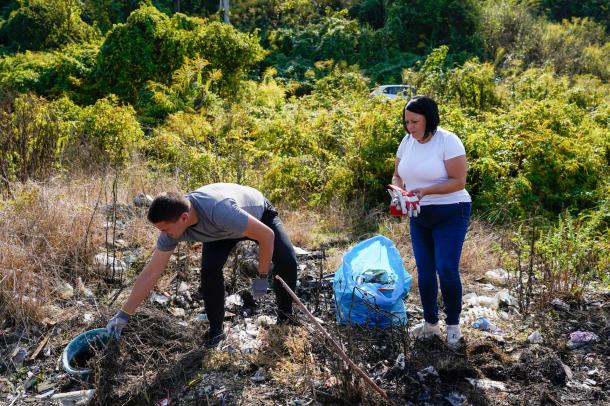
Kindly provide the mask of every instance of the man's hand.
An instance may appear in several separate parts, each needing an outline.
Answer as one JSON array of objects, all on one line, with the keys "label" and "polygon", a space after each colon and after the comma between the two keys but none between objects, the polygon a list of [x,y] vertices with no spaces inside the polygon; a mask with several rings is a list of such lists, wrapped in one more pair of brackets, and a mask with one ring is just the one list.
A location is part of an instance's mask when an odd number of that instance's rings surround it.
[{"label": "man's hand", "polygon": [[252,291],[251,292],[254,298],[259,298],[263,296],[267,293],[268,284],[267,275],[260,274],[260,277],[258,278],[253,279],[252,287]]},{"label": "man's hand", "polygon": [[122,310],[120,310],[107,324],[106,328],[109,334],[114,338],[119,340],[123,329],[128,323],[131,316]]}]

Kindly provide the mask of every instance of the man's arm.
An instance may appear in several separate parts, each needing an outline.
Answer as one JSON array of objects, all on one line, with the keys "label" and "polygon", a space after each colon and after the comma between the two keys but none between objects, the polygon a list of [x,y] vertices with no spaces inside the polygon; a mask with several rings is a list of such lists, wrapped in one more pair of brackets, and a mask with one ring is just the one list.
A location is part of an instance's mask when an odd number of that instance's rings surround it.
[{"label": "man's arm", "polygon": [[271,260],[273,255],[274,243],[274,234],[273,230],[260,221],[248,214],[248,222],[244,231],[243,234],[247,237],[258,242],[259,246],[259,274],[265,275],[269,272]]},{"label": "man's arm", "polygon": [[174,250],[168,251],[162,251],[155,249],[151,259],[139,275],[131,292],[129,297],[121,309],[128,314],[132,315],[140,304],[148,295],[165,269]]}]

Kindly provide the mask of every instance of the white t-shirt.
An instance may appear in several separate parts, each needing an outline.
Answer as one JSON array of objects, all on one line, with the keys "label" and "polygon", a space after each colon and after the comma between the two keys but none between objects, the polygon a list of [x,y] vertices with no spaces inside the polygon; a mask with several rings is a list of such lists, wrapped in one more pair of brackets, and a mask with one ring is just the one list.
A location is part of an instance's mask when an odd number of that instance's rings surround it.
[{"label": "white t-shirt", "polygon": [[[454,134],[438,126],[436,131],[429,142],[422,144],[407,134],[400,143],[396,156],[400,161],[398,167],[398,174],[404,182],[404,190],[423,188],[442,183],[448,180],[448,176],[444,162],[445,161],[465,154],[465,149],[460,139]],[[471,198],[467,190],[463,189],[458,191],[446,194],[432,194],[424,196],[420,202],[421,206],[430,205],[450,204],[464,202],[471,202]]]}]

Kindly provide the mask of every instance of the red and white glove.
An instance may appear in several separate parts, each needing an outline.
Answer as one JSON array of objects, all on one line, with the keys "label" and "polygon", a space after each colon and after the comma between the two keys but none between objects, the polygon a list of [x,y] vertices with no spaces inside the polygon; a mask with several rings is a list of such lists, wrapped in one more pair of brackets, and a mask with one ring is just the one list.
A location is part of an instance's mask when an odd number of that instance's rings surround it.
[{"label": "red and white glove", "polygon": [[391,197],[390,210],[390,214],[397,217],[406,216],[413,217],[417,217],[420,212],[420,206],[418,196],[414,193],[408,192],[394,185],[388,185],[388,191]]}]

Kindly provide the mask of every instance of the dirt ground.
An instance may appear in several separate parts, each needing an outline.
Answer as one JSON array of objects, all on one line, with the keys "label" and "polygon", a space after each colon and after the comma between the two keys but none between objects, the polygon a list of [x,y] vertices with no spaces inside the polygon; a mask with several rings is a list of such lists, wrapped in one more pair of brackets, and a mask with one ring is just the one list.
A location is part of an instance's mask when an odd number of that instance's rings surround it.
[{"label": "dirt ground", "polygon": [[[60,404],[51,395],[82,389],[97,389],[90,404],[105,405],[324,405],[383,404],[382,399],[336,356],[328,342],[313,328],[313,323],[299,310],[296,326],[275,326],[273,292],[255,302],[249,293],[248,263],[253,255],[244,248],[226,267],[227,297],[235,293],[242,299],[227,307],[225,328],[228,338],[215,350],[204,350],[201,345],[207,324],[201,320],[202,304],[192,296],[198,288],[197,249],[185,254],[193,260],[166,280],[165,303],[148,301],[132,319],[118,345],[111,345],[88,362],[94,372],[87,381],[78,380],[64,373],[59,359],[63,349],[72,337],[91,328],[103,327],[116,308],[116,304],[99,306],[80,300],[63,309],[63,318],[45,328],[26,328],[0,321],[0,405]],[[300,272],[297,294],[349,356],[385,391],[394,405],[488,405],[601,405],[610,403],[610,294],[607,289],[589,290],[580,301],[565,302],[561,309],[551,306],[525,321],[509,307],[492,310],[494,323],[503,332],[494,334],[472,328],[470,319],[464,326],[465,345],[457,352],[450,351],[441,337],[415,342],[409,332],[422,318],[417,289],[412,289],[406,299],[409,321],[407,327],[379,330],[336,324],[331,271],[325,268],[325,252],[310,252],[299,255]],[[568,348],[569,335],[576,330],[594,332],[599,340],[576,349]],[[500,289],[483,281],[465,280],[463,294],[495,292]],[[531,344],[527,338],[536,329],[544,339],[541,344]],[[49,340],[35,359],[29,359],[47,335]],[[19,363],[20,350],[26,356]],[[108,298],[118,295],[109,291]]]}]

